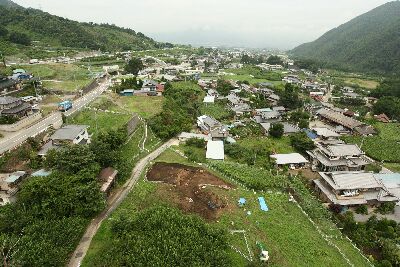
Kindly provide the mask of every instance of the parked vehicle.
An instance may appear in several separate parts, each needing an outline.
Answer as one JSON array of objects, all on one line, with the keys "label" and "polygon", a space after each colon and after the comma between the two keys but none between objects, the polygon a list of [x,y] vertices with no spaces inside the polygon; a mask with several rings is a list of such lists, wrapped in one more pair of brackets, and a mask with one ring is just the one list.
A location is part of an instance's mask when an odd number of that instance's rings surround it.
[{"label": "parked vehicle", "polygon": [[63,112],[67,111],[72,108],[72,102],[70,101],[65,101],[58,104],[58,110]]}]

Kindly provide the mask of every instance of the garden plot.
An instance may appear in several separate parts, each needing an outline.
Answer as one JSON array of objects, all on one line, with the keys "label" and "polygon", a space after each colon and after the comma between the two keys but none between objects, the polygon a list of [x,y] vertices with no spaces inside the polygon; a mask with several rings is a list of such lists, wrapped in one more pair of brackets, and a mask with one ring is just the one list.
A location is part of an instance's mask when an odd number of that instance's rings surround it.
[{"label": "garden plot", "polygon": [[163,189],[161,195],[167,195],[169,199],[185,212],[195,213],[208,220],[214,220],[218,218],[223,210],[228,207],[226,200],[213,192],[212,188],[221,188],[228,191],[234,187],[230,184],[225,182],[216,176],[201,168],[192,167],[184,165],[172,163],[161,163],[161,162],[154,165],[147,174],[147,179],[150,181],[156,181],[165,183],[171,186]]}]

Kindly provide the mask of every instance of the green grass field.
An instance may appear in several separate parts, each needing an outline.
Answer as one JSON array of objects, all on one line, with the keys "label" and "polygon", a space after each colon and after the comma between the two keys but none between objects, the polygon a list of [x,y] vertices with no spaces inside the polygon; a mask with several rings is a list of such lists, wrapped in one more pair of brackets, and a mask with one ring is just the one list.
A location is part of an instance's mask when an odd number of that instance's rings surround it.
[{"label": "green grass field", "polygon": [[146,119],[150,118],[155,115],[161,112],[164,99],[163,97],[137,96],[121,96],[114,94],[112,96],[114,101],[119,104],[119,107],[127,111],[137,113],[142,117]]},{"label": "green grass field", "polygon": [[[253,258],[257,257],[259,251],[256,245],[257,241],[262,242],[270,254],[270,261],[268,266],[349,266],[346,261],[336,248],[324,240],[313,224],[307,218],[296,204],[289,201],[288,194],[274,191],[264,193],[260,192],[256,194],[239,187],[234,190],[212,189],[215,193],[227,200],[228,207],[221,217],[216,221],[208,223],[217,224],[228,232],[228,242],[232,246],[247,254],[244,239],[238,234],[233,235],[229,233],[230,230],[245,230],[247,235]],[[110,240],[112,233],[110,228],[112,220],[121,214],[133,215],[140,210],[159,205],[172,205],[168,200],[160,197],[157,190],[166,186],[162,184],[150,183],[141,179],[124,202],[102,225],[93,239],[89,250],[81,266],[91,266],[101,248]],[[347,240],[341,238],[339,230],[329,221],[321,221],[317,223],[325,233],[332,236],[331,241],[337,245],[354,266],[367,266],[367,262]],[[194,165],[171,150],[166,150],[156,161]],[[248,266],[249,262],[232,249],[229,254],[235,266]],[[261,211],[257,200],[257,196],[264,196],[271,211],[265,212]],[[236,203],[240,197],[245,197],[247,202],[244,208],[239,208]],[[251,215],[247,215],[247,211],[251,211]]]},{"label": "green grass field", "polygon": [[271,149],[269,150],[275,153],[285,154],[290,153],[294,153],[295,151],[293,147],[291,146],[290,142],[290,138],[286,136],[284,136],[280,138],[264,137],[251,137],[240,139],[237,143],[247,148],[260,147],[267,147]]},{"label": "green grass field", "polygon": [[23,66],[22,68],[31,73],[37,77],[40,77],[43,82],[43,86],[48,89],[74,92],[89,84],[92,80],[90,73],[87,68],[79,66],[72,64],[68,64],[55,63],[51,64],[40,64]]},{"label": "green grass field", "polygon": [[228,109],[226,105],[219,101],[214,102],[216,103],[204,104],[204,102],[200,108],[202,115],[207,115],[212,117],[216,119],[217,120],[223,120],[228,118],[233,117],[234,114]]},{"label": "green grass field", "polygon": [[349,143],[355,143],[362,147],[366,154],[372,158],[378,161],[383,161],[386,163],[400,163],[400,123],[390,123],[386,124],[382,123],[377,123],[373,126],[375,126],[379,133],[377,136],[365,137],[354,136],[344,137],[344,140]]},{"label": "green grass field", "polygon": [[[72,117],[67,119],[67,123],[72,124],[83,124],[90,125],[89,132],[95,135],[99,132],[105,132],[109,130],[114,130],[118,129],[128,122],[132,115],[124,114],[115,114],[107,112],[101,111],[96,111],[87,109],[83,109],[83,110]],[[114,104],[107,101],[107,98],[101,97],[92,102],[90,107],[94,108],[100,108],[107,104],[107,108],[113,108],[118,109],[118,107]],[[118,111],[122,111],[120,108]]]},{"label": "green grass field", "polygon": [[379,84],[380,83],[374,80],[365,79],[357,78],[349,78],[344,80],[345,83],[351,85],[356,85],[363,88],[372,90],[377,88],[377,87]]}]

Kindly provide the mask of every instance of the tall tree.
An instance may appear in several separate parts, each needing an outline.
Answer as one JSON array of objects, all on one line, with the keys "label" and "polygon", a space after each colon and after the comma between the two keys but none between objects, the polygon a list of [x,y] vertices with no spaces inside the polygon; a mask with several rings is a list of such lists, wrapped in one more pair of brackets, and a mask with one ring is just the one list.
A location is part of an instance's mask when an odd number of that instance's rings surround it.
[{"label": "tall tree", "polygon": [[125,71],[126,71],[132,74],[136,75],[138,74],[140,70],[144,69],[144,66],[142,60],[139,58],[132,58],[132,59],[128,61],[127,65],[125,67]]}]

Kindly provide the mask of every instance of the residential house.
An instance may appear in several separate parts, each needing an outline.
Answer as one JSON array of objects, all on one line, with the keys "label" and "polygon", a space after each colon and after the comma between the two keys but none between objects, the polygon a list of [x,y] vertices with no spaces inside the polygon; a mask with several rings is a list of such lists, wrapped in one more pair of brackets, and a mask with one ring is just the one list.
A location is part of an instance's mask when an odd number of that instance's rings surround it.
[{"label": "residential house", "polygon": [[376,176],[383,184],[390,193],[396,197],[400,199],[400,173],[378,173],[380,174],[375,174],[375,178]]},{"label": "residential house", "polygon": [[24,102],[22,99],[8,96],[3,96],[5,97],[0,97],[0,115],[5,116],[10,116],[19,118],[30,115],[32,112],[32,106],[29,104]]},{"label": "residential house", "polygon": [[383,114],[375,115],[374,116],[374,117],[377,121],[385,123],[390,123],[391,121],[390,119],[386,114],[382,113]]},{"label": "residential house", "polygon": [[159,83],[161,84],[157,84],[156,89],[157,94],[160,96],[162,96],[165,90],[165,83]]},{"label": "residential house", "polygon": [[270,94],[272,95],[268,95],[267,98],[268,102],[272,105],[270,106],[277,106],[280,100],[280,97],[279,96],[275,94]]},{"label": "residential house", "polygon": [[317,115],[321,116],[320,117],[320,118],[333,124],[341,126],[348,130],[351,133],[353,133],[361,135],[370,135],[376,133],[373,127],[365,124],[359,121],[345,115],[343,113],[328,109],[324,108],[321,109],[317,111]]},{"label": "residential house", "polygon": [[6,93],[12,91],[18,90],[21,88],[20,84],[18,80],[10,79],[8,77],[2,76],[0,74],[0,92],[2,93]]},{"label": "residential house", "polygon": [[258,123],[271,123],[280,122],[282,119],[282,115],[279,111],[275,111],[269,108],[266,108],[262,109],[256,109],[255,112],[254,120]]},{"label": "residential house", "polygon": [[145,80],[143,83],[142,87],[142,91],[149,92],[156,92],[158,83],[156,81],[152,80]]},{"label": "residential house", "polygon": [[334,131],[328,128],[322,127],[315,127],[311,129],[318,137],[318,138],[323,139],[337,138],[341,136],[340,135]]},{"label": "residential house", "polygon": [[0,174],[0,206],[6,205],[7,204],[14,203],[16,200],[16,195],[19,190],[19,185],[23,179],[28,175],[25,171],[18,171],[10,174]]},{"label": "residential house", "polygon": [[366,156],[364,152],[357,145],[353,144],[345,144],[335,140],[329,140],[325,142],[321,141],[317,143],[317,148],[312,151],[307,151],[307,153],[310,157],[312,164],[312,168],[313,170],[317,169],[321,171],[327,172],[344,171],[359,171],[364,170],[367,165],[373,163],[373,160]]},{"label": "residential house", "polygon": [[271,158],[275,159],[275,164],[279,167],[288,167],[291,169],[295,169],[302,168],[306,167],[309,162],[309,161],[300,154],[298,153],[292,153],[288,154],[275,154],[270,156]]},{"label": "residential house", "polygon": [[204,132],[209,133],[214,130],[220,129],[222,126],[222,124],[218,121],[213,118],[206,115],[204,115],[197,118],[197,124],[200,129]]},{"label": "residential house", "polygon": [[397,202],[399,199],[388,190],[376,174],[367,172],[350,172],[319,172],[321,179],[314,180],[315,187],[318,194],[324,201],[338,205],[345,206],[370,205],[376,206],[386,202]]},{"label": "residential house", "polygon": [[38,153],[39,156],[46,156],[47,152],[52,149],[59,149],[66,145],[70,144],[75,145],[82,145],[89,144],[91,141],[89,134],[87,130],[90,127],[86,125],[66,125],[59,129],[50,137],[48,142],[44,145]]}]

